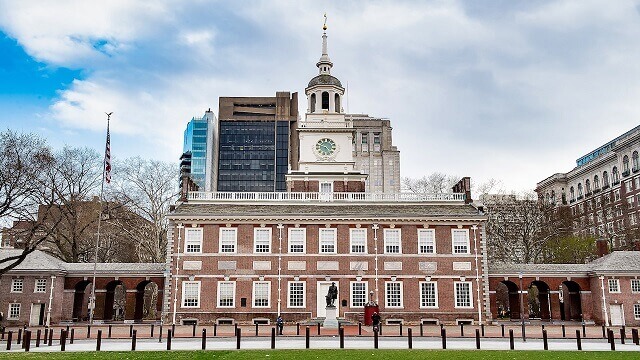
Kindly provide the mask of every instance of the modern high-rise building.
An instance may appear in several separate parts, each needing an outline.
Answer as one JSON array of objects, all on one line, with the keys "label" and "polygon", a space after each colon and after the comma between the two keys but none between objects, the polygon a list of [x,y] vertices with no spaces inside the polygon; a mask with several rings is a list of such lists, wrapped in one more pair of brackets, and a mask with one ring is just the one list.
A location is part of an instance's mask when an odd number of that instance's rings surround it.
[{"label": "modern high-rise building", "polygon": [[[211,161],[213,132],[215,127],[215,116],[209,108],[202,117],[193,117],[188,123],[184,132],[183,153],[181,160],[183,163],[187,153],[190,153],[190,165],[189,169],[191,178],[198,186],[200,190],[210,190],[212,185],[212,167],[213,163]],[[181,169],[183,173],[185,169]]]},{"label": "modern high-rise building", "polygon": [[219,120],[213,138],[213,163],[216,164],[214,176],[216,183],[212,191],[241,192],[271,192],[286,191],[285,176],[291,166],[295,166],[297,155],[297,138],[294,130],[297,125],[298,113],[297,93],[277,92],[275,97],[221,97],[219,101]]}]

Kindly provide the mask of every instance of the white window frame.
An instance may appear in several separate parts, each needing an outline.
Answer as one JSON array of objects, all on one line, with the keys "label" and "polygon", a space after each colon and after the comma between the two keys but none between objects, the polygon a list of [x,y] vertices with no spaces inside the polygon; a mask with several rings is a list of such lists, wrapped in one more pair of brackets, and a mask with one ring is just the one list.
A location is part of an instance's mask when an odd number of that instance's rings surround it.
[{"label": "white window frame", "polygon": [[11,293],[22,293],[24,290],[24,279],[12,279],[11,289]]},{"label": "white window frame", "polygon": [[[403,308],[403,282],[401,281],[386,281],[385,284],[385,307],[388,308]],[[399,304],[395,305],[391,303],[390,293],[390,289],[389,286],[392,285],[398,285],[399,289]],[[395,292],[395,289],[391,289],[394,290]]]},{"label": "white window frame", "polygon": [[[287,285],[287,307],[290,308],[306,308],[306,282],[304,281],[289,281]],[[301,294],[295,294],[297,299],[297,295],[301,295],[301,301],[302,305],[293,305],[292,302],[292,285],[302,285]]]},{"label": "white window frame", "polygon": [[184,248],[184,253],[193,253],[195,254],[202,253],[203,237],[203,228],[185,228],[184,235],[185,233]]},{"label": "white window frame", "polygon": [[[473,286],[471,281],[454,281],[454,308],[473,308],[473,297],[472,299],[473,290],[472,288]],[[459,293],[459,285],[464,285],[468,286],[468,297],[467,295],[469,305],[461,305],[462,302],[460,297],[461,293]]]},{"label": "white window frame", "polygon": [[[436,254],[435,229],[418,229],[418,254]],[[432,252],[427,250],[430,245]],[[426,251],[422,251],[424,246],[425,250]]]},{"label": "white window frame", "polygon": [[[383,232],[384,244],[384,254],[402,254],[402,234],[401,229],[397,228],[385,228]],[[389,234],[393,233],[397,233],[397,240],[397,244],[391,244],[391,240]],[[398,251],[394,252],[388,251],[391,246],[398,246]],[[394,238],[393,241],[396,241]]]},{"label": "white window frame", "polygon": [[[350,228],[350,241],[349,248],[351,254],[367,254],[367,228]],[[354,246],[361,247],[363,248],[363,251],[354,251]],[[354,235],[353,233],[361,235]],[[362,238],[362,234],[365,236]]]},{"label": "white window frame", "polygon": [[[289,253],[300,254],[306,254],[306,228],[288,228],[288,249]],[[301,232],[302,234],[302,239],[294,239],[292,233]],[[299,246],[302,245],[302,251],[293,251],[293,246]]]},{"label": "white window frame", "polygon": [[47,280],[46,278],[44,279],[36,279],[35,282],[34,289],[34,293],[46,293],[47,285]]},{"label": "white window frame", "polygon": [[[423,309],[434,309],[439,307],[438,298],[438,289],[437,282],[435,281],[421,281],[419,282],[420,300],[420,308]],[[423,300],[426,298],[425,293],[423,288],[423,284],[429,284],[433,285],[434,297],[434,301],[435,305],[425,305],[425,301]]]},{"label": "white window frame", "polygon": [[[364,308],[364,306],[367,302],[368,292],[368,281],[350,281],[350,308]],[[362,299],[361,294],[356,295],[355,292],[356,292],[355,285],[360,286],[364,286],[364,290],[358,289],[358,292],[364,291]],[[362,300],[362,305],[356,304],[356,299]]]},{"label": "white window frame", "polygon": [[[236,281],[219,281],[217,288],[217,300],[216,304],[218,308],[235,308],[236,292]],[[223,299],[221,296],[221,294],[223,287],[226,289],[229,285],[232,290],[231,304],[222,304],[223,300],[227,301],[227,298]]]},{"label": "white window frame", "polygon": [[630,284],[632,293],[640,293],[640,279],[631,279]]},{"label": "white window frame", "polygon": [[[271,298],[271,281],[253,281],[252,298],[252,308],[270,308],[271,306],[270,298]],[[261,294],[259,298],[257,288],[262,285],[266,285],[266,305],[258,305],[255,303],[259,300],[263,301],[265,299]]]},{"label": "white window frame", "polygon": [[[19,320],[21,312],[21,303],[10,303],[8,309],[7,316],[7,320]],[[12,311],[13,309],[17,309],[16,311]]]},{"label": "white window frame", "polygon": [[[254,253],[259,254],[267,254],[271,253],[272,245],[272,229],[267,227],[263,228],[262,227],[254,228],[254,244],[253,249]],[[263,234],[267,234],[266,238],[261,238],[266,236]],[[266,245],[266,252],[264,248]],[[260,252],[258,250],[260,246]]]},{"label": "white window frame", "polygon": [[[337,228],[320,228],[318,234],[318,254],[337,254]],[[323,238],[323,234],[332,232],[332,239],[328,240]],[[328,246],[332,246],[334,251],[323,251],[323,245]],[[328,243],[329,240],[332,243]]]},{"label": "white window frame", "polygon": [[[233,254],[237,253],[237,242],[238,230],[237,228],[221,227],[219,233],[219,253],[226,254]],[[227,233],[225,232],[233,233],[233,240],[223,240],[223,233]],[[229,251],[227,250],[223,251],[223,246],[233,246],[233,251]]]},{"label": "white window frame", "polygon": [[[469,254],[470,252],[470,246],[469,229],[451,229],[451,238],[452,254]],[[461,245],[456,243],[456,233],[459,233],[464,234],[466,244],[463,244],[467,251],[456,251],[456,247],[459,246],[463,246]]]},{"label": "white window frame", "polygon": [[608,287],[609,293],[621,293],[619,279],[608,279]]},{"label": "white window frame", "polygon": [[[201,281],[182,281],[182,293],[181,308],[199,308],[201,303],[200,301],[201,291]],[[197,295],[195,298],[190,294],[186,294],[188,289],[191,291],[196,291]],[[195,300],[195,304],[187,304],[188,299],[190,301]],[[193,286],[196,288],[191,288]]]},{"label": "white window frame", "polygon": [[634,311],[634,319],[636,320],[640,320],[640,304],[634,304],[633,313]]}]

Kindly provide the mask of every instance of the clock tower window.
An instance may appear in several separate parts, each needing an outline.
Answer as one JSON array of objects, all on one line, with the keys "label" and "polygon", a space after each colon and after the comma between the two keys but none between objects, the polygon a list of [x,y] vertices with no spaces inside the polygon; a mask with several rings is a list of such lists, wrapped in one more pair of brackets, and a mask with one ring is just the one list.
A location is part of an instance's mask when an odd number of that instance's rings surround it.
[{"label": "clock tower window", "polygon": [[341,112],[340,101],[340,95],[336,93],[335,96],[335,112],[339,113]]},{"label": "clock tower window", "polygon": [[312,113],[316,111],[316,96],[314,92],[310,97],[310,112]]},{"label": "clock tower window", "polygon": [[325,110],[329,110],[329,93],[325,91],[323,92],[322,93],[322,109]]}]

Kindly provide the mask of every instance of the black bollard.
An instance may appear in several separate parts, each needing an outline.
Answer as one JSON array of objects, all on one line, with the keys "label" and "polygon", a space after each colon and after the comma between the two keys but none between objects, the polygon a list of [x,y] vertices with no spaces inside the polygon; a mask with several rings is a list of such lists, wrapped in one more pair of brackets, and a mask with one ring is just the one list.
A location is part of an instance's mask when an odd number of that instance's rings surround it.
[{"label": "black bollard", "polygon": [[638,334],[638,330],[636,329],[632,329],[632,338],[633,342],[635,345],[639,345],[640,341]]},{"label": "black bollard", "polygon": [[19,327],[16,341],[16,344],[21,344],[22,340],[22,336],[23,330],[24,329],[20,328]]},{"label": "black bollard", "polygon": [[61,351],[64,352],[66,347],[66,341],[67,333],[65,330],[61,330],[61,336],[60,341],[61,347]]},{"label": "black bollard", "polygon": [[475,332],[476,342],[476,349],[480,349],[480,332],[477,328]]},{"label": "black bollard", "polygon": [[62,328],[60,331],[60,336],[59,338],[61,344],[62,341],[62,337],[65,332],[64,328],[63,330]]},{"label": "black bollard", "polygon": [[607,338],[606,330],[605,325],[602,325],[602,336],[603,338]]},{"label": "black bollard", "polygon": [[513,331],[511,328],[509,331],[509,332],[510,349],[513,350],[514,350],[514,340]]},{"label": "black bollard", "polygon": [[401,322],[399,325],[399,335],[402,336],[403,336],[403,325]]},{"label": "black bollard", "polygon": [[460,325],[460,336],[463,337],[464,337],[464,325],[462,322]]},{"label": "black bollard", "polygon": [[167,350],[171,350],[171,347],[172,333],[171,329],[168,329],[167,332]]},{"label": "black bollard", "polygon": [[543,338],[543,342],[544,350],[548,350],[548,345],[547,330],[543,330],[542,333]]},{"label": "black bollard", "polygon": [[255,325],[255,336],[257,337],[259,334],[259,325],[257,322]]},{"label": "black bollard", "polygon": [[171,328],[172,334],[172,336],[175,336],[175,324],[172,324]]},{"label": "black bollard", "polygon": [[108,330],[108,338],[111,338],[112,334],[112,325],[109,325]]},{"label": "black bollard", "polygon": [[132,339],[131,347],[131,351],[135,351],[136,349],[136,348],[137,330],[133,330],[132,333],[131,339]]},{"label": "black bollard", "polygon": [[192,326],[192,337],[195,337],[196,335],[196,326],[195,322]]},{"label": "black bollard", "polygon": [[362,324],[360,321],[358,324],[358,335],[361,336],[362,334]]},{"label": "black bollard", "polygon": [[339,335],[340,349],[343,349],[344,347],[344,328],[340,327],[342,328],[339,328]]},{"label": "black bollard", "polygon": [[545,326],[543,323],[541,326],[541,332],[544,332],[545,330]]},{"label": "black bollard", "polygon": [[[49,332],[49,328],[48,327],[46,328],[45,329],[43,341],[46,344],[48,337]],[[3,338],[4,340],[4,335]]]},{"label": "black bollard", "polygon": [[96,351],[100,351],[101,347],[102,331],[103,330],[98,330],[97,334],[96,345]]},{"label": "black bollard", "polygon": [[70,326],[68,324],[66,327],[66,331],[68,334],[70,330]]},{"label": "black bollard", "polygon": [[203,328],[202,333],[201,348],[202,350],[206,350],[206,328]]},{"label": "black bollard", "polygon": [[442,349],[446,349],[446,329],[442,328],[441,329],[442,347]]},{"label": "black bollard", "polygon": [[163,324],[160,325],[159,333],[158,342],[162,342],[163,326]]},{"label": "black bollard", "polygon": [[501,324],[501,332],[503,338],[505,335],[505,328],[504,324]]},{"label": "black bollard", "polygon": [[383,324],[381,323],[379,323],[379,335],[382,336],[383,334]]},{"label": "black bollard", "polygon": [[578,350],[582,350],[582,346],[581,342],[580,331],[578,330],[576,330],[576,340],[577,348]]},{"label": "black bollard", "polygon": [[305,348],[308,349],[309,349],[310,343],[310,330],[309,326],[306,326],[305,329]]},{"label": "black bollard", "polygon": [[48,342],[48,346],[52,346],[53,336],[53,331],[54,333],[53,329],[50,329],[49,334]]},{"label": "black bollard", "polygon": [[236,348],[239,349],[241,348],[241,329],[240,329],[236,327]]},{"label": "black bollard", "polygon": [[72,327],[70,334],[70,339],[69,344],[73,344],[74,342],[75,333],[75,329],[73,328]]},{"label": "black bollard", "polygon": [[153,338],[154,336],[154,324],[151,324],[150,327],[150,338]]},{"label": "black bollard", "polygon": [[424,335],[423,324],[421,321],[420,326],[420,337],[423,337]]},{"label": "black bollard", "polygon": [[4,327],[1,327],[0,325],[0,339],[4,340],[5,336],[5,331]]},{"label": "black bollard", "polygon": [[298,323],[296,323],[296,335],[299,336],[300,334],[300,324]]},{"label": "black bollard", "polygon": [[131,338],[133,335],[133,325],[130,325],[129,328],[129,337]]},{"label": "black bollard", "polygon": [[271,349],[275,349],[275,343],[276,331],[275,327],[272,327],[271,332]]},{"label": "black bollard", "polygon": [[481,336],[484,337],[485,335],[485,324],[481,324]]},{"label": "black bollard", "polygon": [[236,323],[234,323],[234,334],[237,332],[238,328],[238,324]]},{"label": "black bollard", "polygon": [[582,323],[582,335],[585,339],[586,337],[586,327],[584,321]]},{"label": "black bollard", "polygon": [[615,343],[614,334],[613,330],[609,329],[608,332],[608,340],[610,344],[610,346],[612,351],[615,351]]},{"label": "black bollard", "polygon": [[23,341],[24,345],[25,352],[29,352],[30,351],[31,339],[31,331],[29,330],[25,330],[25,332],[24,337],[25,335],[24,342]]},{"label": "black bollard", "polygon": [[378,329],[376,328],[373,329],[374,333],[374,349],[378,349],[378,333]]},{"label": "black bollard", "polygon": [[217,336],[217,325],[215,322],[213,325],[213,335],[214,337]]},{"label": "black bollard", "polygon": [[407,331],[408,335],[408,348],[411,349],[412,349],[412,329],[410,328],[409,327]]},{"label": "black bollard", "polygon": [[621,344],[625,344],[626,336],[625,332],[625,328],[624,326],[620,328],[620,334]]},{"label": "black bollard", "polygon": [[11,331],[9,331],[7,337],[6,349],[7,351],[11,350],[12,338],[13,332]]},{"label": "black bollard", "polygon": [[88,325],[87,328],[87,338],[90,338],[91,334],[91,325]]},{"label": "black bollard", "polygon": [[41,331],[39,328],[36,333],[36,341],[35,346],[38,347],[40,346]]},{"label": "black bollard", "polygon": [[565,325],[563,324],[561,325],[562,331],[562,337],[565,338],[566,336]]},{"label": "black bollard", "polygon": [[320,335],[321,333],[321,326],[319,322],[317,325],[317,335]]}]

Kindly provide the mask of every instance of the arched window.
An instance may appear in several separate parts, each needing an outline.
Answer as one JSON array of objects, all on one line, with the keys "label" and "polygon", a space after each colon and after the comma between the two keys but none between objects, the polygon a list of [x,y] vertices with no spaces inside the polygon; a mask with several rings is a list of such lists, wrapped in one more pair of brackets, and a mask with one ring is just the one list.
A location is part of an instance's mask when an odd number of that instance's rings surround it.
[{"label": "arched window", "polygon": [[579,198],[583,196],[583,190],[582,185],[580,182],[577,187],[578,195]]},{"label": "arched window", "polygon": [[329,110],[329,93],[325,91],[326,92],[322,92],[322,109],[325,110]]},{"label": "arched window", "polygon": [[607,171],[604,171],[603,173],[603,177],[602,182],[603,184],[603,188],[609,186],[609,179]]},{"label": "arched window", "polygon": [[595,175],[594,178],[593,182],[594,190],[599,190],[600,186],[599,179],[598,175]]},{"label": "arched window", "polygon": [[623,158],[623,173],[627,173],[629,170],[629,159],[627,155],[626,154]]},{"label": "arched window", "polygon": [[340,96],[339,94],[335,94],[335,112],[339,113],[341,112],[340,101]]},{"label": "arched window", "polygon": [[311,105],[310,112],[312,113],[316,111],[316,95],[317,94],[313,93],[310,98]]},{"label": "arched window", "polygon": [[585,182],[585,190],[587,194],[591,193],[591,184],[589,179],[588,178]]},{"label": "arched window", "polygon": [[573,186],[570,189],[570,199],[571,201],[575,201],[575,190]]},{"label": "arched window", "polygon": [[614,185],[619,182],[619,175],[618,170],[616,166],[614,166],[612,170],[612,181]]},{"label": "arched window", "polygon": [[639,164],[639,156],[638,151],[634,151],[632,155],[632,163],[633,171],[635,172],[639,170],[640,169]]}]

